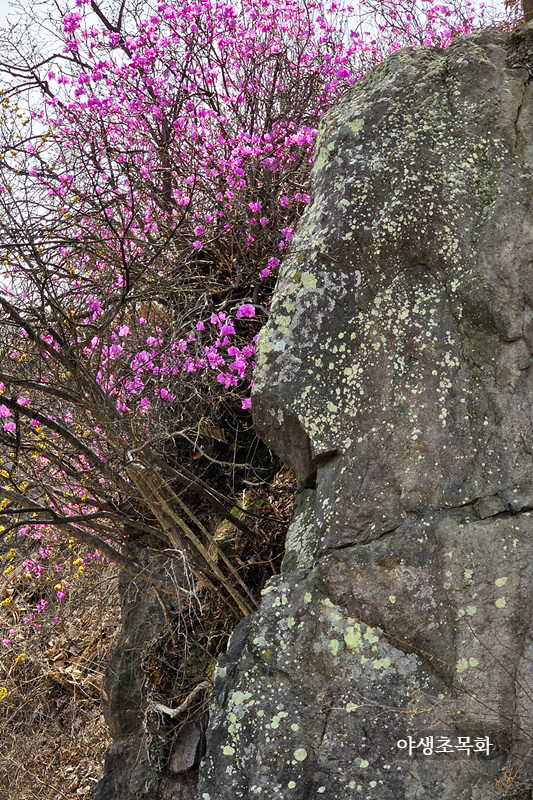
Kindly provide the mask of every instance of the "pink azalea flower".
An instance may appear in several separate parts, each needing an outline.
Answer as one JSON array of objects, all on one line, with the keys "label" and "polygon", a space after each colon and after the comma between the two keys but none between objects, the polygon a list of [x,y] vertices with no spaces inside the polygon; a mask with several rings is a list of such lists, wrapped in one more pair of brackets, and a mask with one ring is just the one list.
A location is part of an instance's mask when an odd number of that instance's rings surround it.
[{"label": "pink azalea flower", "polygon": [[239,319],[244,317],[253,318],[255,315],[255,307],[250,304],[243,304],[237,309],[236,316]]}]

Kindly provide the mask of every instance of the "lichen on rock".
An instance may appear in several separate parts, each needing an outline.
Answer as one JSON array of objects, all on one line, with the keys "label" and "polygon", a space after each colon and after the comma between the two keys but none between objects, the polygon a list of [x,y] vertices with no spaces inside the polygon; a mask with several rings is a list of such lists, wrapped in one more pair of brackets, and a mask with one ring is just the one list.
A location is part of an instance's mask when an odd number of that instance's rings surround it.
[{"label": "lichen on rock", "polygon": [[[533,744],[533,659],[532,642],[533,500],[532,372],[533,320],[533,31],[527,26],[513,35],[492,31],[461,38],[446,50],[423,47],[397,52],[355,86],[322,121],[313,171],[313,202],[302,219],[282,267],[270,321],[261,335],[253,399],[254,422],[260,435],[294,469],[303,487],[289,535],[283,573],[268,584],[259,611],[243,625],[218,670],[201,779],[200,798],[346,798],[474,800],[530,796],[533,774],[528,754]],[[405,753],[396,742],[408,738],[491,738],[491,753]]]}]

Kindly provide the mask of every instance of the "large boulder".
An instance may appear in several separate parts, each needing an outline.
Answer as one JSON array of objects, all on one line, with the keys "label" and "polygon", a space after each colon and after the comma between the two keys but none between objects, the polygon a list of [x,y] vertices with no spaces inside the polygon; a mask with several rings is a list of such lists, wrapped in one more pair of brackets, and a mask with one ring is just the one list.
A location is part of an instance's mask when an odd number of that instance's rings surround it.
[{"label": "large boulder", "polygon": [[[313,199],[283,264],[271,317],[261,336],[253,399],[254,420],[259,434],[295,470],[302,488],[288,539],[283,573],[268,584],[259,611],[237,628],[216,678],[200,792],[202,800],[270,799],[487,800],[531,797],[533,782],[533,387],[533,88],[533,28],[514,33],[486,32],[462,38],[445,50],[422,47],[397,52],[352,89],[322,122],[313,173]],[[409,740],[433,740],[409,753]]]}]

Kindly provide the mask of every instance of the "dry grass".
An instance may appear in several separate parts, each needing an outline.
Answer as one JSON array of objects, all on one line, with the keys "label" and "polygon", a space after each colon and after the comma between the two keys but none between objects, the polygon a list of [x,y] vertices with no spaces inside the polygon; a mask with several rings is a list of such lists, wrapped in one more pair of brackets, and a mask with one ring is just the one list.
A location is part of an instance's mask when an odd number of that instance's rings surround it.
[{"label": "dry grass", "polygon": [[[59,603],[51,584],[58,579],[55,564],[61,565],[61,574],[68,576],[72,571],[72,563],[82,554],[66,546],[54,561],[45,559],[40,580],[28,579],[22,570],[13,570],[10,581],[4,583],[0,600],[12,599],[0,609],[1,637],[14,630],[9,647],[0,645],[0,686],[6,690],[0,702],[0,800],[70,800],[90,796],[101,773],[109,735],[100,706],[100,689],[108,653],[118,627],[120,616],[116,569],[108,564],[99,563],[90,564],[66,598]],[[37,616],[39,627],[21,620],[33,610],[38,595],[48,597],[47,607]]]}]

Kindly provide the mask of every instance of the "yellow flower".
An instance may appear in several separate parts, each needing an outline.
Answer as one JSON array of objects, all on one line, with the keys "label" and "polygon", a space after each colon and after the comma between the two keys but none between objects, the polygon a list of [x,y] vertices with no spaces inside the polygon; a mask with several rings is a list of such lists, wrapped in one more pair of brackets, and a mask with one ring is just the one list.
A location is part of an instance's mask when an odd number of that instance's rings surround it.
[{"label": "yellow flower", "polygon": [[6,696],[7,692],[7,688],[5,687],[1,687],[0,690],[0,700],[1,700]]},{"label": "yellow flower", "polygon": [[23,653],[21,653],[17,656],[16,661],[16,662],[20,662],[25,658],[25,654]]}]

